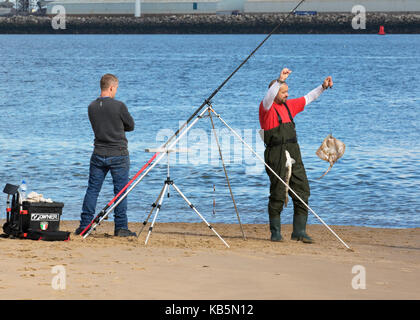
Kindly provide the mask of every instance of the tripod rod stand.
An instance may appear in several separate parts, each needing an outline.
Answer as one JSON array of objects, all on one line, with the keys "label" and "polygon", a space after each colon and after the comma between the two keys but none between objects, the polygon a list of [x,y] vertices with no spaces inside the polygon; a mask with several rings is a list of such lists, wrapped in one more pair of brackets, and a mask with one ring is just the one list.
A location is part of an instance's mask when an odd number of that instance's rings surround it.
[{"label": "tripod rod stand", "polygon": [[212,127],[217,145],[220,158],[221,159],[224,172],[228,186],[230,193],[234,206],[234,207],[240,227],[244,241],[246,238],[242,225],[239,215],[239,214],[234,197],[227,172],[227,170],[224,161],[223,156],[220,145],[219,140],[216,133],[212,115],[211,112],[214,112],[212,108],[212,104],[210,102],[209,105],[208,111]]},{"label": "tripod rod stand", "polygon": [[169,189],[171,185],[188,205],[203,221],[217,236],[229,249],[230,247],[226,242],[217,232],[207,221],[200,213],[196,208],[181,191],[170,177],[169,160],[169,153],[175,151],[167,149],[166,152],[168,160],[167,163],[167,177],[161,190],[156,202],[152,204],[152,208],[148,216],[144,222],[142,227],[138,234],[138,236],[140,235],[147,223],[152,213],[156,209],[155,215],[154,216],[145,241],[145,245],[147,245],[157,218],[159,212],[160,212],[163,201],[164,196],[167,190],[169,198]]}]

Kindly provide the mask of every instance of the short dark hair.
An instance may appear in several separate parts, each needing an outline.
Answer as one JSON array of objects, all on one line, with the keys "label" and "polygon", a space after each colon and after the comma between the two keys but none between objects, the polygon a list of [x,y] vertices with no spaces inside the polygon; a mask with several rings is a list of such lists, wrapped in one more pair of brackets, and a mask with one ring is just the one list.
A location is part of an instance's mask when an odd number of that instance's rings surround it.
[{"label": "short dark hair", "polygon": [[111,74],[107,74],[103,75],[100,81],[100,86],[101,90],[105,90],[108,89],[111,85],[119,82],[118,78],[115,75]]}]

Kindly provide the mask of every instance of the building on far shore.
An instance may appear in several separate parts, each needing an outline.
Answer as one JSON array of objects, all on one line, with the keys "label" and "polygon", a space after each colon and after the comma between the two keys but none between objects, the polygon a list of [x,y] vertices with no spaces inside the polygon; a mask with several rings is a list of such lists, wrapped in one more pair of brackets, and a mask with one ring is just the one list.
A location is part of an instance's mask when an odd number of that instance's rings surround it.
[{"label": "building on far shore", "polygon": [[4,15],[8,15],[12,13],[14,5],[13,3],[8,0],[0,2],[0,16]]},{"label": "building on far shore", "polygon": [[217,14],[226,14],[239,13],[243,13],[244,11],[244,5],[246,1],[247,0],[220,0],[218,1],[217,10]]},{"label": "building on far shore", "polygon": [[[136,0],[58,0],[47,3],[47,14],[52,15],[52,8],[57,5],[63,5],[68,15],[134,15],[135,11]],[[140,0],[140,11],[141,15],[163,15],[186,14],[215,14],[217,10],[219,0]]]},{"label": "building on far shore", "polygon": [[[244,13],[252,14],[273,13],[281,13],[290,12],[297,4],[299,0],[184,0],[140,0],[140,11],[141,15],[165,15],[188,14],[221,14]],[[349,13],[355,5],[362,5],[366,8],[366,12],[420,12],[420,0],[307,0],[297,9],[300,11],[313,11],[318,13],[327,12],[345,12]],[[52,15],[52,8],[56,5],[63,5],[68,15],[134,15],[135,12],[136,0],[65,0],[47,1],[47,14]]]},{"label": "building on far shore", "polygon": [[[307,0],[297,9],[300,11],[331,12],[351,12],[352,8],[357,5],[361,5],[365,7],[367,13],[372,12],[420,12],[420,0]],[[289,12],[297,5],[298,1],[288,0],[247,0],[244,4],[244,13],[258,13]]]}]

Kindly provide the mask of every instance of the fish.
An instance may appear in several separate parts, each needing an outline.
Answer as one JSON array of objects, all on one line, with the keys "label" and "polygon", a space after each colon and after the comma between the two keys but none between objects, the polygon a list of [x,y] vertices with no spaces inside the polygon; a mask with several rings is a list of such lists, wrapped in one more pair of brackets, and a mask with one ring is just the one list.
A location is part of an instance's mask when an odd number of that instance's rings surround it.
[{"label": "fish", "polygon": [[326,175],[330,171],[333,166],[344,154],[346,146],[343,142],[333,137],[332,134],[328,134],[328,135],[324,140],[321,145],[316,152],[316,155],[321,159],[326,161],[330,163],[330,165],[326,172],[320,177],[317,179],[320,179]]},{"label": "fish", "polygon": [[285,198],[284,207],[287,207],[288,201],[288,197],[289,183],[292,172],[292,166],[296,161],[291,157],[289,152],[286,150],[285,149],[286,160],[286,164],[285,164],[287,172],[286,170],[286,172],[285,183],[287,184],[285,192]]}]

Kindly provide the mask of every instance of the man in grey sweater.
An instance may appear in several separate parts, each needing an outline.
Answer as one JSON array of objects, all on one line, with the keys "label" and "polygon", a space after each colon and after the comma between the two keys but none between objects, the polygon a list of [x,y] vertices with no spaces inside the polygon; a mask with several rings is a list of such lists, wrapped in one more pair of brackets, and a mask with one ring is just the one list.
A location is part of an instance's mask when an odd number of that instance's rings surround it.
[{"label": "man in grey sweater", "polygon": [[[76,229],[75,233],[79,234],[87,227],[94,217],[96,208],[97,199],[106,175],[110,171],[112,176],[115,196],[128,183],[130,162],[128,148],[128,143],[125,132],[134,130],[134,121],[124,103],[114,99],[117,91],[119,82],[117,77],[111,74],[106,74],[100,79],[101,95],[89,105],[88,110],[89,119],[95,136],[94,143],[94,150],[90,160],[90,165],[88,187],[84,199],[81,216],[80,226]],[[114,236],[136,236],[136,234],[128,229],[127,208],[127,197],[114,209]]]}]

